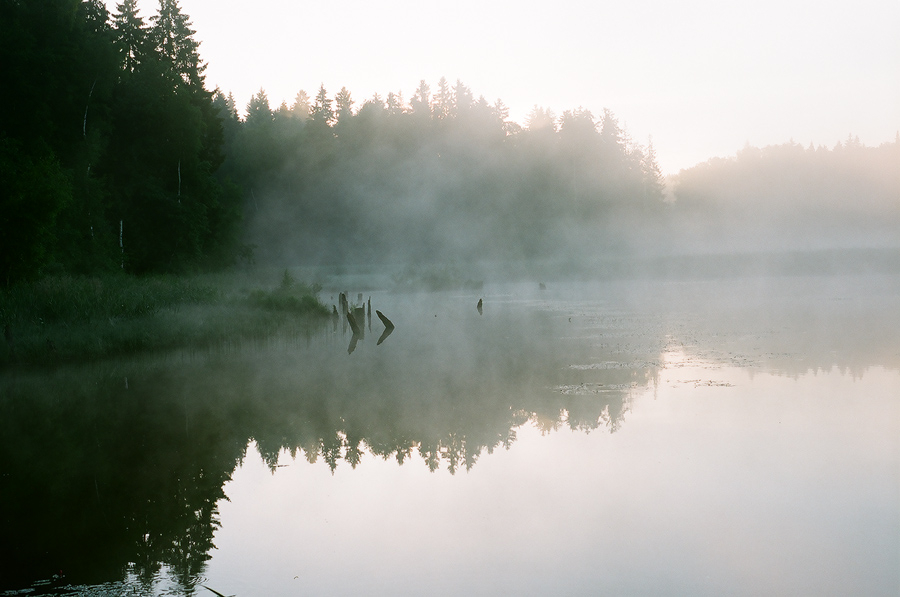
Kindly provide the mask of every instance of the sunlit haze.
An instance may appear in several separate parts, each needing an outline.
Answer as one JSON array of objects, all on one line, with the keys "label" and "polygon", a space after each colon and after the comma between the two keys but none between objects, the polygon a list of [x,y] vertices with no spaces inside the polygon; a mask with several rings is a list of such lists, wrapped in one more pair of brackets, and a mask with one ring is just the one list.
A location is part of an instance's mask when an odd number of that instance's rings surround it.
[{"label": "sunlit haze", "polygon": [[[323,83],[331,97],[343,86],[350,90],[356,107],[376,93],[401,92],[406,102],[422,78],[434,89],[442,75],[452,84],[458,79],[492,103],[500,98],[510,109],[510,118],[521,124],[535,104],[557,113],[583,106],[597,116],[609,107],[626,127],[634,141],[645,145],[651,135],[664,173],[673,173],[715,156],[730,156],[746,144],[763,146],[793,141],[830,147],[852,134],[869,146],[893,140],[900,127],[900,42],[895,30],[900,20],[900,4],[893,0],[863,0],[853,3],[800,0],[744,2],[691,0],[596,3],[565,0],[552,4],[462,1],[449,4],[410,2],[373,3],[354,0],[326,5],[285,0],[232,1],[182,0],[180,5],[196,29],[209,87],[233,93],[239,107],[244,107],[255,92],[264,87],[274,108],[285,100],[289,105],[301,88],[312,96]],[[141,14],[146,22],[158,9],[154,0],[140,0]],[[106,0],[112,13],[117,1]]]},{"label": "sunlit haze", "polygon": [[545,595],[789,595],[900,595],[900,0],[672,0],[512,2],[141,0],[0,0],[0,299],[0,595],[328,597]]}]

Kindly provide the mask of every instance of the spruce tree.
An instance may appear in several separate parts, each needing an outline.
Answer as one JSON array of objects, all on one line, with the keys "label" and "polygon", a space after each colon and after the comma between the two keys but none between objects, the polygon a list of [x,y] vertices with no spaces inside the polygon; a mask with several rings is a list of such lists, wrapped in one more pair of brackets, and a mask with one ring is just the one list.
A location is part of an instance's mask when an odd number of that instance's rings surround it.
[{"label": "spruce tree", "polygon": [[206,65],[201,62],[199,55],[199,42],[194,39],[196,31],[192,29],[189,18],[182,12],[176,0],[160,0],[159,11],[157,15],[151,18],[153,25],[151,31],[151,37],[157,51],[162,58],[167,61],[172,71],[191,87],[198,90],[203,88]]},{"label": "spruce tree", "polygon": [[147,50],[147,42],[148,28],[138,13],[137,0],[125,0],[116,6],[117,11],[113,17],[116,44],[120,54],[120,65],[126,73],[133,73],[144,58]]},{"label": "spruce tree", "polygon": [[314,103],[311,113],[311,120],[318,124],[331,125],[334,119],[334,113],[332,109],[332,101],[328,96],[325,86],[321,84]]}]

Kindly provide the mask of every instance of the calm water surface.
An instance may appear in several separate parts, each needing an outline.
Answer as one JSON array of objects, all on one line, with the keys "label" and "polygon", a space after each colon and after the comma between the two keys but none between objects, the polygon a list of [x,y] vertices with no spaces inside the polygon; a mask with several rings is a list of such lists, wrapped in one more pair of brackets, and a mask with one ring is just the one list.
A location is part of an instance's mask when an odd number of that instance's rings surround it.
[{"label": "calm water surface", "polygon": [[371,292],[372,301],[397,327],[377,345],[385,328],[376,316],[355,341],[343,321],[320,333],[291,336],[260,344],[39,372],[8,371],[0,381],[3,461],[2,492],[3,519],[0,594],[171,595],[251,595],[413,595],[504,594],[635,595],[896,595],[900,589],[900,281],[893,277],[849,277],[650,282],[486,286],[483,291],[409,295]]}]

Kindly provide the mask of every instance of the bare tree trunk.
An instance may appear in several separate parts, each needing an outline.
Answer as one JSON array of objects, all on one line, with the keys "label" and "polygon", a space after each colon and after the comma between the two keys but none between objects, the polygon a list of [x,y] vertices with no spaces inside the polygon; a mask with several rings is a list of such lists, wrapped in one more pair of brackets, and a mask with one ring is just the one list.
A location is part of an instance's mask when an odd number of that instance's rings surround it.
[{"label": "bare tree trunk", "polygon": [[121,268],[124,269],[124,256],[123,233],[123,220],[120,219],[120,241],[121,263]]},{"label": "bare tree trunk", "polygon": [[85,109],[83,121],[83,137],[86,137],[86,123],[89,105],[89,102],[96,84],[97,80],[96,78],[93,83],[90,91],[88,97],[88,102]]}]

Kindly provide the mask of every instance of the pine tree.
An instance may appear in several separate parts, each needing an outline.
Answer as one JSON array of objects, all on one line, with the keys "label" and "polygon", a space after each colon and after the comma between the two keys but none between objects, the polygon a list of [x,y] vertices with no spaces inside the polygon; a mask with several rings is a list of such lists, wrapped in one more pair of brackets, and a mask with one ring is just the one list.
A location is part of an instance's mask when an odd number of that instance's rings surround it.
[{"label": "pine tree", "polygon": [[457,79],[456,83],[453,90],[452,99],[452,114],[457,117],[465,114],[473,107],[474,101],[471,89],[464,85],[461,80]]},{"label": "pine tree", "polygon": [[395,116],[401,114],[403,111],[403,103],[402,94],[400,93],[389,92],[386,97],[386,110],[390,116]]},{"label": "pine tree", "polygon": [[412,113],[420,115],[429,114],[431,113],[430,102],[430,88],[423,78],[413,95],[412,99],[410,101],[410,108]]},{"label": "pine tree", "polygon": [[642,177],[645,197],[652,200],[662,200],[665,196],[665,181],[658,163],[654,146],[653,147],[652,136],[648,140],[648,146],[641,163]]},{"label": "pine tree", "polygon": [[132,73],[140,65],[148,49],[147,44],[148,28],[138,13],[137,0],[125,0],[116,6],[117,11],[113,18],[116,43],[119,49],[122,67],[125,72]]},{"label": "pine tree", "polygon": [[159,13],[150,19],[153,23],[151,30],[151,37],[159,54],[168,61],[174,73],[180,77],[188,85],[196,89],[203,89],[204,79],[203,73],[207,66],[201,62],[199,55],[199,42],[194,39],[196,31],[192,29],[189,19],[181,10],[176,0],[160,0]]},{"label": "pine tree", "polygon": [[600,120],[600,149],[601,153],[600,158],[609,173],[624,167],[627,158],[625,142],[623,131],[613,113],[608,109],[604,108],[604,113]]},{"label": "pine tree", "polygon": [[291,107],[291,113],[292,117],[301,121],[304,121],[310,118],[310,103],[308,94],[301,89],[297,94]]},{"label": "pine tree", "polygon": [[438,90],[434,96],[432,112],[434,118],[440,120],[446,119],[450,115],[452,107],[452,96],[449,85],[445,77],[441,76],[438,85]]},{"label": "pine tree", "polygon": [[335,118],[337,124],[344,124],[349,120],[352,115],[352,106],[354,102],[349,91],[346,87],[342,87],[341,89],[335,97]]},{"label": "pine tree", "polygon": [[548,130],[552,132],[556,130],[556,117],[552,110],[543,108],[539,106],[535,105],[529,113],[526,119],[526,126],[527,130],[532,131]]},{"label": "pine tree", "polygon": [[332,100],[328,98],[328,95],[324,84],[321,84],[314,103],[311,113],[311,120],[318,124],[331,125],[334,119],[334,113],[332,109]]},{"label": "pine tree", "polygon": [[247,115],[244,123],[251,128],[271,124],[273,119],[273,115],[266,92],[262,87],[258,93],[252,96],[247,106]]}]

